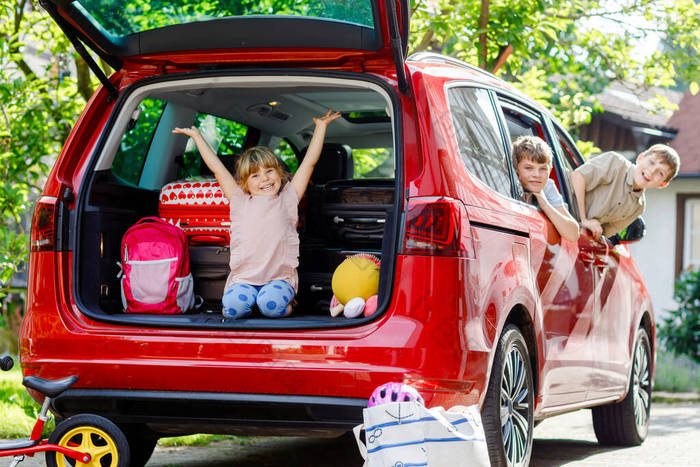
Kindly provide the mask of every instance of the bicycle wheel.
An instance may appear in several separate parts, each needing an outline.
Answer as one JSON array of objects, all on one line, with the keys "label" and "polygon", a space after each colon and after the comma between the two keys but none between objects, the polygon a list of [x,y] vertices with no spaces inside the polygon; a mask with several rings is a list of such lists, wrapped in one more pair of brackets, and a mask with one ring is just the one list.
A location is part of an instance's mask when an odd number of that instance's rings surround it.
[{"label": "bicycle wheel", "polygon": [[89,414],[79,414],[64,420],[58,425],[49,438],[49,444],[54,444],[87,453],[91,456],[90,462],[86,463],[77,462],[62,454],[51,451],[46,451],[46,462],[48,467],[85,466],[94,467],[129,467],[129,447],[125,436],[115,424],[100,416]]}]

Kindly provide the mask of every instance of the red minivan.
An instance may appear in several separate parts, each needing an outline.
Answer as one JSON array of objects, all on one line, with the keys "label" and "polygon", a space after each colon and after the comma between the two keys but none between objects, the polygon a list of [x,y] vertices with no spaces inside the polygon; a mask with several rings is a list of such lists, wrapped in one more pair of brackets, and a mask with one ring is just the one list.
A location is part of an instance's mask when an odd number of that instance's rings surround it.
[{"label": "red minivan", "polygon": [[[117,1],[47,0],[42,3],[103,81],[75,126],[48,179],[33,218],[27,310],[20,336],[23,373],[49,378],[80,374],[78,383],[55,400],[51,409],[61,419],[86,411],[108,417],[126,432],[135,466],[146,463],[159,437],[193,433],[312,435],[342,434],[359,422],[368,397],[376,386],[391,381],[407,382],[419,389],[428,406],[481,405],[492,465],[528,465],[535,423],[556,414],[591,406],[596,434],[601,443],[631,445],[644,441],[649,421],[655,333],[652,305],[639,270],[626,246],[582,233],[578,244],[563,240],[539,208],[525,203],[510,160],[510,141],[521,135],[538,135],[551,145],[555,157],[551,176],[575,217],[577,212],[568,174],[583,162],[571,138],[550,113],[500,79],[455,59],[425,52],[407,58],[408,0],[368,0],[309,2],[172,2],[162,11],[141,11]],[[122,234],[140,218],[157,215],[160,189],[173,180],[209,175],[190,142],[171,133],[174,127],[197,125],[223,160],[231,161],[245,147],[258,144],[272,147],[294,172],[313,131],[312,117],[337,109],[343,116],[329,127],[324,152],[300,211],[300,286],[294,315],[284,319],[223,319],[216,299],[191,313],[176,315],[124,314],[118,276]],[[378,313],[351,320],[329,316],[330,278],[339,261],[353,253],[370,253],[381,259]],[[203,290],[222,279],[216,265],[228,263],[226,246],[210,247],[211,266],[193,267],[195,287]],[[107,78],[81,45],[85,44],[117,71]],[[340,207],[360,214],[353,226],[333,209]]]}]

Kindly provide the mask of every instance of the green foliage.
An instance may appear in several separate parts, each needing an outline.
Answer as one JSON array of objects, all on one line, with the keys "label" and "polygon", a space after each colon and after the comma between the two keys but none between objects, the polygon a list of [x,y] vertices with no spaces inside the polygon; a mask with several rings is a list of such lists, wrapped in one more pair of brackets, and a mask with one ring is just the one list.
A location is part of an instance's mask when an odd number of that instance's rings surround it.
[{"label": "green foliage", "polygon": [[83,1],[79,2],[111,33],[117,35],[124,35],[165,26],[187,22],[233,16],[256,15],[284,15],[317,17],[347,21],[372,26],[372,12],[370,0],[327,0],[319,2],[313,2],[305,0],[203,0],[196,2],[185,0],[155,0],[150,1],[136,0],[111,0]]},{"label": "green foliage", "polygon": [[[618,80],[635,85],[641,90],[650,86],[673,86],[677,81],[693,83],[692,88],[697,90],[700,73],[698,30],[700,23],[700,6],[692,0],[624,0],[617,2],[598,0],[526,0],[515,2],[507,0],[412,0],[411,51],[431,50],[452,55],[491,71],[498,67],[497,73],[548,107],[567,127],[572,128],[588,121],[596,105],[593,96],[604,90],[610,82]],[[644,56],[634,49],[635,43],[655,35],[663,39],[664,49]],[[669,110],[669,102],[658,96],[652,103],[659,112]]]},{"label": "green foliage", "polygon": [[654,391],[679,392],[693,392],[700,393],[700,364],[692,361],[688,358],[684,356],[677,356],[670,352],[662,351],[658,351],[657,356],[656,369],[654,383]]},{"label": "green foliage", "polygon": [[166,103],[162,100],[146,98],[139,105],[140,113],[136,119],[132,118],[129,128],[123,136],[112,166],[112,172],[133,185],[138,184],[143,165],[155,130]]},{"label": "green foliage", "polygon": [[158,444],[162,446],[172,447],[187,446],[206,446],[214,442],[229,441],[241,445],[245,445],[247,441],[247,437],[242,437],[231,435],[220,435],[200,434],[191,435],[174,437],[163,438],[159,439]]},{"label": "green foliage", "polygon": [[44,12],[37,10],[37,4],[19,0],[0,0],[0,9],[3,19],[0,23],[0,178],[3,182],[0,186],[0,283],[6,284],[12,274],[20,269],[28,254],[28,236],[22,221],[22,216],[27,213],[40,191],[49,168],[63,144],[80,110],[85,104],[77,90],[77,82],[62,76],[57,61],[49,65],[46,70],[41,70],[42,76],[37,75],[23,58],[22,51],[27,41],[40,46],[37,53],[46,52],[55,57],[65,56],[68,50],[68,42]]},{"label": "green foliage", "polygon": [[391,164],[393,161],[391,148],[374,148],[370,149],[353,149],[354,178],[386,177],[390,178],[394,176],[394,168]]},{"label": "green foliage", "polygon": [[700,363],[700,269],[683,272],[675,283],[674,292],[674,299],[678,305],[678,309],[668,311],[668,315],[659,326],[659,337],[668,349],[679,355],[686,355],[695,362]]},{"label": "green foliage", "polygon": [[[28,437],[31,431],[37,416],[40,410],[40,406],[30,397],[21,383],[22,375],[20,368],[17,364],[10,372],[0,372],[0,421],[0,439]],[[53,420],[44,426],[44,436],[47,436],[55,428]]]}]

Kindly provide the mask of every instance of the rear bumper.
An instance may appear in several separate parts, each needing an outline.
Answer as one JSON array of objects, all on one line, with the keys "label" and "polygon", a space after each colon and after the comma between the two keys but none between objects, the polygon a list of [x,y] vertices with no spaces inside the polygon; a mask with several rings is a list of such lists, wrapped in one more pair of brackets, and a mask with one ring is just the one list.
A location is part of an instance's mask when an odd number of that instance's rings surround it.
[{"label": "rear bumper", "polygon": [[134,423],[144,424],[159,434],[175,435],[199,432],[239,434],[297,434],[301,433],[320,434],[344,433],[362,421],[362,408],[366,407],[367,400],[363,398],[353,398],[283,395],[163,391],[71,389],[62,394],[53,401],[52,410],[64,418],[80,413],[98,413],[119,424]]}]

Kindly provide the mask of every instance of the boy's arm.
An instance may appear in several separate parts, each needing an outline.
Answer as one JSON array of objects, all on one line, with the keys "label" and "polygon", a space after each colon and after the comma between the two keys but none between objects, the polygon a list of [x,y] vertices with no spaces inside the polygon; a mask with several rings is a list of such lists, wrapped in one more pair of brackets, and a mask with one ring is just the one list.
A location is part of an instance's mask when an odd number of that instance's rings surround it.
[{"label": "boy's arm", "polygon": [[196,127],[188,128],[175,128],[172,132],[176,134],[183,134],[192,138],[196,145],[204,162],[214,175],[222,190],[226,198],[230,199],[233,194],[240,189],[233,176],[226,168],[217,156],[211,147],[206,141]]},{"label": "boy's arm", "polygon": [[552,223],[562,238],[563,238],[571,242],[577,242],[579,237],[579,226],[564,206],[554,208],[549,202],[543,192],[533,193],[536,198],[539,206]]},{"label": "boy's arm", "polygon": [[303,197],[309,182],[315,166],[320,156],[322,149],[328,124],[342,115],[338,112],[333,113],[330,109],[325,116],[313,119],[316,126],[305,156],[292,179],[291,183],[297,193],[299,200]]},{"label": "boy's arm", "polygon": [[583,175],[576,171],[571,173],[570,177],[573,189],[575,194],[579,212],[581,219],[581,226],[589,230],[594,238],[599,238],[602,234],[603,230],[600,222],[596,219],[589,219],[586,217],[585,202],[586,183]]}]

